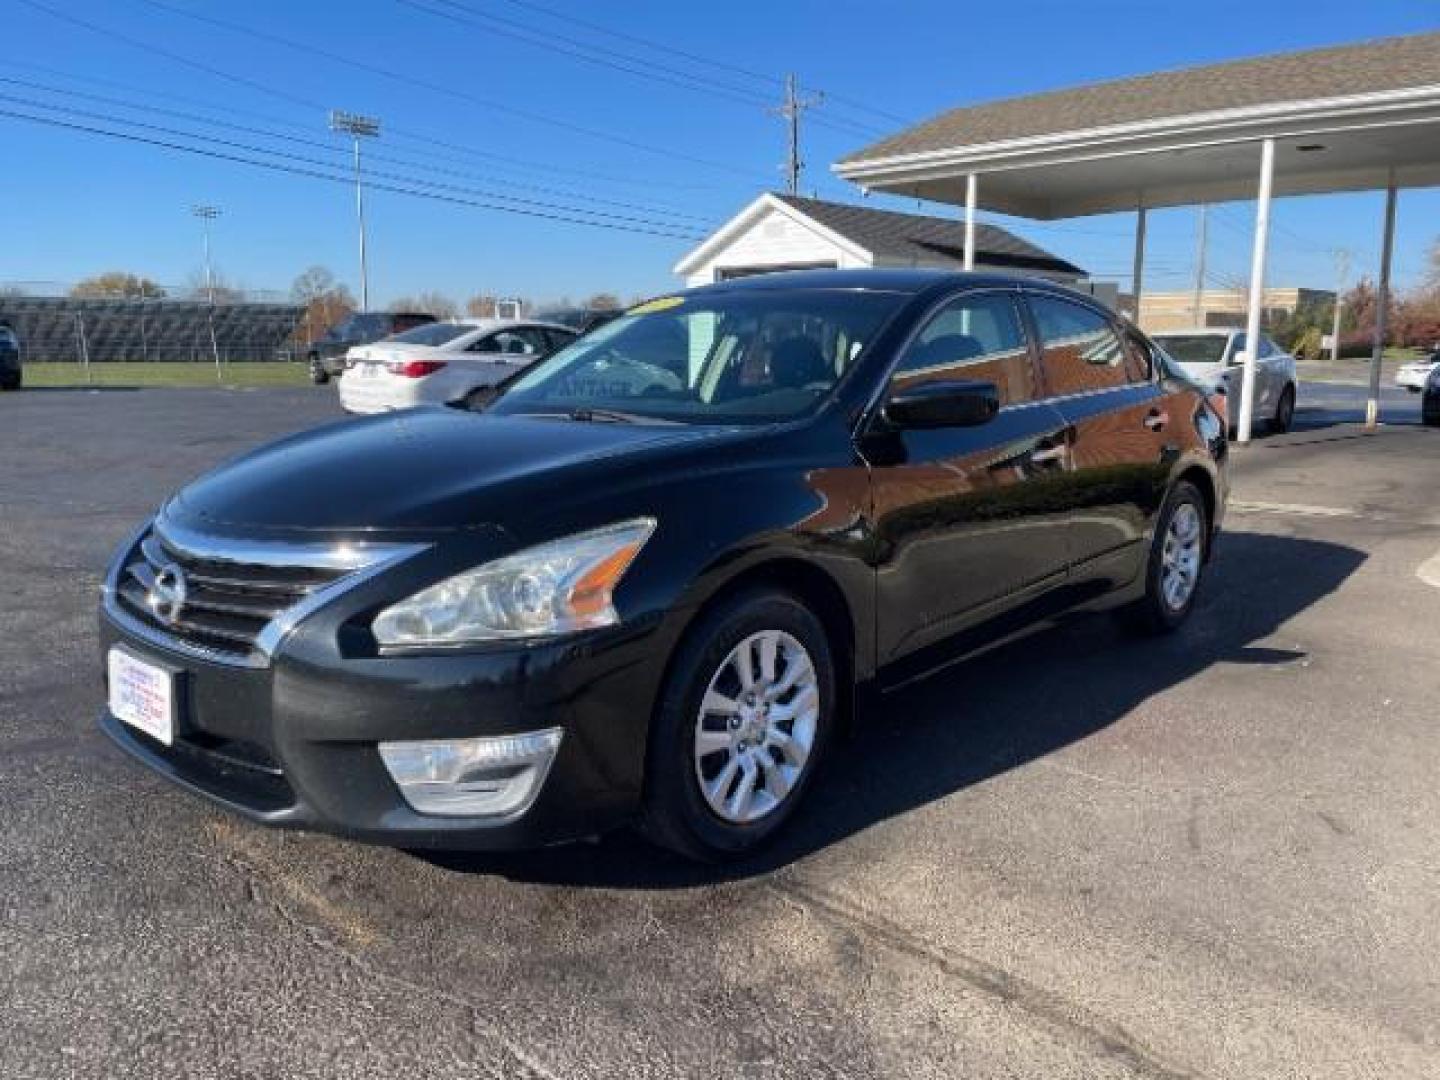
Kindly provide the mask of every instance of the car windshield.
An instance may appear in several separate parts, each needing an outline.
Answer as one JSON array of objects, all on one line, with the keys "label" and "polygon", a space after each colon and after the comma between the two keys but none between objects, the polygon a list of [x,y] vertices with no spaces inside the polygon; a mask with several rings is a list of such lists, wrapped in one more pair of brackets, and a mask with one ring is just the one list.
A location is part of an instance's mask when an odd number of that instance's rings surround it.
[{"label": "car windshield", "polygon": [[342,342],[374,339],[385,334],[390,326],[389,317],[382,313],[352,313],[328,331],[324,336],[327,341]]},{"label": "car windshield", "polygon": [[1175,335],[1161,334],[1152,336],[1174,360],[1182,364],[1213,365],[1223,363],[1228,336],[1223,334],[1179,334]]},{"label": "car windshield", "polygon": [[440,346],[475,330],[475,326],[456,323],[443,323],[437,322],[419,326],[387,338],[386,341],[429,346]]},{"label": "car windshield", "polygon": [[643,304],[572,343],[516,379],[489,411],[496,414],[558,414],[579,417],[606,413],[635,418],[694,423],[762,423],[798,417],[818,406],[906,297],[882,292],[776,289],[710,293],[671,297]]}]

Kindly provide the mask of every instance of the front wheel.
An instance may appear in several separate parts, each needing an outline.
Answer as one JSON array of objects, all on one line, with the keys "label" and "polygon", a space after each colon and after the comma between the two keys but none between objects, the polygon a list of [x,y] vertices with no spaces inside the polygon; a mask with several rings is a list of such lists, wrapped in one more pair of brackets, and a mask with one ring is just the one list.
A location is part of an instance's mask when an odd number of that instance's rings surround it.
[{"label": "front wheel", "polygon": [[781,591],[761,590],[739,593],[703,616],[679,647],[653,723],[648,757],[642,829],[655,842],[690,858],[711,862],[745,856],[773,836],[791,815],[813,775],[832,729],[836,695],[835,670],[826,630],[814,614],[797,599]]},{"label": "front wheel", "polygon": [[1159,517],[1146,568],[1146,587],[1143,597],[1118,612],[1122,620],[1132,630],[1146,634],[1160,634],[1174,631],[1185,621],[1194,605],[1205,560],[1208,526],[1205,502],[1194,484],[1182,480],[1172,489]]},{"label": "front wheel", "polygon": [[1294,386],[1290,385],[1285,388],[1277,405],[1275,413],[1271,421],[1270,428],[1273,433],[1280,434],[1287,432],[1293,423],[1296,395]]}]

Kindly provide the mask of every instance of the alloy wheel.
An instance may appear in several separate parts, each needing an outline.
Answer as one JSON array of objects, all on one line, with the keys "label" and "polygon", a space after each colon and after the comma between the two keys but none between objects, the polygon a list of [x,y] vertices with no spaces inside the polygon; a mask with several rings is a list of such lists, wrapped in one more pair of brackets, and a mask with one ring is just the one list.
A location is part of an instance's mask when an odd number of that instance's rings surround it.
[{"label": "alloy wheel", "polygon": [[1192,502],[1181,502],[1174,509],[1167,526],[1162,554],[1161,589],[1165,604],[1173,611],[1177,612],[1184,608],[1193,594],[1198,582],[1202,553],[1202,527],[1200,511]]},{"label": "alloy wheel", "polygon": [[710,679],[694,725],[694,771],[703,798],[716,815],[730,824],[749,824],[762,819],[780,807],[795,788],[812,754],[819,721],[820,696],[818,676],[809,653],[795,637],[774,629],[748,635],[731,650]]}]

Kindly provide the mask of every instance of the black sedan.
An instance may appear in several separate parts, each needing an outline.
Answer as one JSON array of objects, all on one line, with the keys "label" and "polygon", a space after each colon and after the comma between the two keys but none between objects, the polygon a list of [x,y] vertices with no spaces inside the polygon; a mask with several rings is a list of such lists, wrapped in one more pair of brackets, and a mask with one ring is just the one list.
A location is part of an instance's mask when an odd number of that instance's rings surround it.
[{"label": "black sedan", "polygon": [[12,328],[4,322],[0,322],[0,390],[18,390],[22,384],[23,372],[19,340]]},{"label": "black sedan", "polygon": [[483,413],[440,407],[336,424],[258,449],[185,487],[119,551],[106,577],[99,623],[109,693],[102,728],[149,767],[252,820],[410,847],[497,848],[550,844],[633,822],[660,843],[702,860],[739,856],[766,840],[793,812],[860,700],[923,674],[1024,623],[1078,608],[1113,608],[1139,630],[1172,631],[1190,614],[1227,498],[1225,426],[1201,389],[1159,363],[1147,339],[1090,299],[1044,283],[916,271],[828,271],[754,277],[646,302],[526,371]]},{"label": "black sedan", "polygon": [[[1440,426],[1440,361],[1432,369],[1423,388],[1422,401],[1422,419],[1424,424],[1430,426]],[[1440,350],[1434,356],[1440,359]]]}]

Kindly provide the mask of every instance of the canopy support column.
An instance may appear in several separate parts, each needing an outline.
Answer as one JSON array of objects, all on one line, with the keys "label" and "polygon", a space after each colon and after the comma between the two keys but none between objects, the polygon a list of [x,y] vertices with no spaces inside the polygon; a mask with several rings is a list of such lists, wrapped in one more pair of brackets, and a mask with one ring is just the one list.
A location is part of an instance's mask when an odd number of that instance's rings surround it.
[{"label": "canopy support column", "polygon": [[966,185],[965,220],[963,266],[964,272],[973,272],[975,264],[975,222],[978,194],[978,176],[974,172],[967,174]]},{"label": "canopy support column", "polygon": [[1378,426],[1381,367],[1387,329],[1387,315],[1390,299],[1390,286],[1393,255],[1393,245],[1397,198],[1397,189],[1392,169],[1387,188],[1384,221],[1384,230],[1377,300],[1377,307],[1369,379],[1369,393],[1366,412],[1366,427],[1372,429]]},{"label": "canopy support column", "polygon": [[1147,211],[1143,203],[1137,207],[1132,275],[1133,321],[1138,326],[1140,322],[1141,302],[1143,287],[1143,271],[1147,224]]},{"label": "canopy support column", "polygon": [[1242,444],[1249,443],[1252,434],[1254,397],[1260,338],[1274,165],[1274,138],[1263,139],[1249,290],[1242,387],[1238,421],[1238,441]]}]

